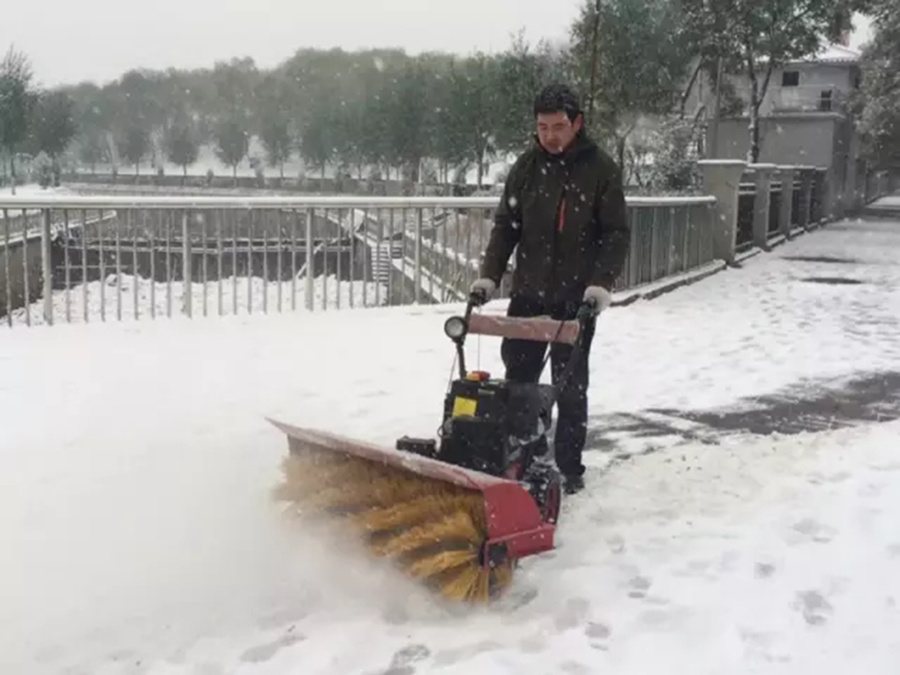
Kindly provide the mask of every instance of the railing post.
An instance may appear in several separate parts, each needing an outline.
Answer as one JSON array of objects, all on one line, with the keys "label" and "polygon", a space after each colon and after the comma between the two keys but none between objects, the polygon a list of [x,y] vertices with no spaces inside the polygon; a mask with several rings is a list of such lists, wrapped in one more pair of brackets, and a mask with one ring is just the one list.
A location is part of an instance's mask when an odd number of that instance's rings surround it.
[{"label": "railing post", "polygon": [[836,202],[835,185],[835,178],[833,168],[816,168],[816,178],[819,210],[816,217],[818,221],[832,220],[837,215],[835,206]]},{"label": "railing post", "polygon": [[190,236],[190,229],[189,212],[186,208],[182,213],[182,259],[183,295],[182,299],[183,307],[183,313],[188,317],[192,317],[192,248]]},{"label": "railing post", "polygon": [[313,282],[313,209],[307,207],[306,214],[305,232],[306,244],[306,273],[304,281],[305,285],[305,302],[307,311],[312,311],[314,303]]},{"label": "railing post", "polygon": [[772,164],[755,164],[748,167],[755,173],[755,190],[752,229],[753,241],[754,245],[764,250],[768,250],[768,230],[771,196],[771,179],[776,166]]},{"label": "railing post", "polygon": [[735,263],[739,191],[740,179],[748,164],[741,160],[724,160],[712,159],[698,161],[702,171],[704,193],[716,197],[714,216],[716,222],[712,228],[713,238],[713,253],[715,258],[721,259],[730,264]]},{"label": "railing post", "polygon": [[796,168],[792,166],[781,166],[779,171],[781,178],[782,188],[779,221],[779,233],[789,238],[791,234],[793,214],[793,203],[794,183],[796,172]]},{"label": "railing post", "polygon": [[[43,316],[46,323],[52,326],[54,317],[53,308],[52,250],[51,241],[51,212],[49,208],[44,208],[42,212],[41,246],[43,301]],[[27,297],[24,302],[30,302]]]},{"label": "railing post", "polygon": [[809,229],[810,221],[811,196],[813,176],[815,171],[814,167],[807,166],[799,167],[801,179],[800,192],[800,207],[798,215],[798,225],[805,229]]},{"label": "railing post", "polygon": [[422,265],[421,256],[422,236],[423,214],[423,209],[421,206],[417,209],[416,234],[414,249],[415,266],[414,277],[415,288],[414,295],[414,304],[420,304],[421,300],[421,290],[422,282],[421,277]]}]

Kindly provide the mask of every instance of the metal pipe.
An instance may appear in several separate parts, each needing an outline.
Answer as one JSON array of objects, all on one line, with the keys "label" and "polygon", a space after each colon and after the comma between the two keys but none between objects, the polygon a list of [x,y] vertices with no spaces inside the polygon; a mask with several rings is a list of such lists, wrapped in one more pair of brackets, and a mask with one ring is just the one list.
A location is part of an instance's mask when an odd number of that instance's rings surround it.
[{"label": "metal pipe", "polygon": [[[365,208],[410,209],[439,207],[475,209],[496,207],[500,197],[390,197],[264,196],[243,197],[229,196],[156,196],[146,195],[134,196],[112,195],[46,195],[38,196],[0,197],[0,208],[25,209],[64,208],[117,209],[187,209],[192,210],[215,209],[245,210],[250,209],[281,208],[291,209],[300,208]],[[709,203],[715,200],[713,196],[690,196],[650,197],[625,195],[627,204],[635,206],[661,206]]]},{"label": "metal pipe", "polygon": [[52,265],[51,236],[51,213],[49,209],[42,210],[41,247],[42,273],[43,313],[44,320],[48,325],[52,325],[54,321],[53,302]]}]

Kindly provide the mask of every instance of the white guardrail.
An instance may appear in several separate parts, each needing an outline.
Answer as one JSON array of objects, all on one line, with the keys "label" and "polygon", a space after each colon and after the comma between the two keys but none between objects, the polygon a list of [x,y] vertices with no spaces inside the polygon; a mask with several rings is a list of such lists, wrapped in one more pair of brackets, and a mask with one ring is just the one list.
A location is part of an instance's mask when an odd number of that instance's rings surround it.
[{"label": "white guardrail", "polygon": [[[181,315],[198,316],[456,301],[462,299],[477,271],[499,197],[207,196],[101,196],[31,195],[0,198],[0,316],[11,326]],[[618,288],[632,288],[706,265],[713,260],[714,197],[627,197],[632,249]]]}]

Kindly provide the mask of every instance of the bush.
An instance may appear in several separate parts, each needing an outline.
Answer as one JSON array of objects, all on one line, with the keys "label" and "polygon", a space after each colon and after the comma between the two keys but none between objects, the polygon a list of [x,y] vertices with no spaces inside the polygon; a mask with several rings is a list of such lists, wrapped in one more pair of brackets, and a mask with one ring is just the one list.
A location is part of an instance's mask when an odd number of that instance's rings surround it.
[{"label": "bush", "polygon": [[663,119],[660,125],[654,133],[650,142],[654,159],[650,172],[649,184],[653,189],[663,191],[687,191],[696,187],[700,180],[698,163],[699,157],[698,149],[703,129],[694,121],[687,118],[671,117]]}]

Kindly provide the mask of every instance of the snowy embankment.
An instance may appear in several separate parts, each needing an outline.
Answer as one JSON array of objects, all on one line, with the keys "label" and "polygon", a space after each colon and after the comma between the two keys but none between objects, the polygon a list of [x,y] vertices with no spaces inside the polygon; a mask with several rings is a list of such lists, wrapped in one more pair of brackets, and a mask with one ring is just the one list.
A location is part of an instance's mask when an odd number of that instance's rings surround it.
[{"label": "snowy embankment", "polygon": [[[899,423],[786,437],[731,436],[712,446],[690,441],[641,457],[646,439],[622,439],[631,459],[613,463],[610,453],[588,452],[588,489],[565,503],[554,553],[524,561],[508,604],[466,615],[449,613],[409,585],[359,558],[339,556],[318,539],[281,529],[269,497],[287,443],[264,419],[265,415],[389,444],[401,435],[434,433],[454,353],[440,329],[450,307],[380,308],[325,313],[81,325],[0,332],[0,627],[0,673],[282,674],[541,673],[893,673],[900,662],[900,530]],[[614,309],[602,318],[592,357],[592,414],[672,406],[687,409],[729,404],[812,378],[845,378],[859,371],[900,371],[900,225],[840,223],[665,297]],[[469,347],[471,363],[499,373],[498,340],[484,337]],[[862,283],[821,284],[808,279],[832,275]],[[786,258],[839,255],[843,264]]]},{"label": "snowy embankment", "polygon": [[[120,280],[116,274],[108,274],[104,285],[98,280],[83,284],[75,284],[68,290],[55,290],[53,297],[54,322],[84,323],[87,308],[87,322],[118,320],[128,321],[151,318],[154,310],[156,318],[181,315],[183,311],[185,286],[181,281],[157,282],[123,273]],[[194,282],[190,285],[192,314],[196,317],[204,317],[297,311],[306,310],[306,281],[304,277],[291,281],[266,281],[260,277],[226,277],[220,281]],[[386,305],[389,299],[387,285],[371,282],[340,280],[334,275],[316,277],[313,281],[313,309],[339,309],[354,306],[369,306]],[[14,309],[12,315],[13,325],[44,325],[43,300],[38,299],[27,308]]]}]

